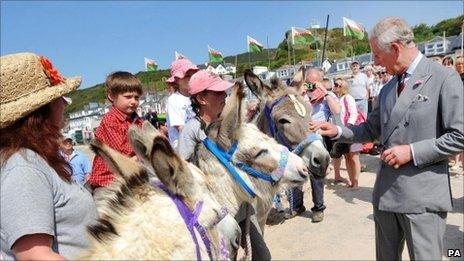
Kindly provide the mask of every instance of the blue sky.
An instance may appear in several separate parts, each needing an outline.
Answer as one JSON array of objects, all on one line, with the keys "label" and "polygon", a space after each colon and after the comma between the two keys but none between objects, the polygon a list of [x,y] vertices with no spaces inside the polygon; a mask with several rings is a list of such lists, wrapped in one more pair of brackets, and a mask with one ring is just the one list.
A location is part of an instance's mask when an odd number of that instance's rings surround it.
[{"label": "blue sky", "polygon": [[269,47],[276,47],[291,26],[308,27],[312,19],[318,19],[321,27],[325,26],[326,15],[330,14],[329,28],[342,27],[342,17],[345,16],[361,23],[369,30],[379,19],[390,16],[398,16],[404,18],[410,26],[422,23],[432,25],[444,19],[455,17],[463,14],[463,1],[271,1],[129,1],[1,1],[1,55],[26,51],[47,56],[63,76],[79,75],[83,77],[82,89],[104,81],[107,74],[116,70],[124,70],[136,73],[144,69],[144,57],[154,58],[162,69],[169,67],[174,58],[174,51],[179,51],[197,64],[207,62],[207,44],[220,51],[226,56],[246,51],[246,34],[250,35],[265,45],[269,36]]}]

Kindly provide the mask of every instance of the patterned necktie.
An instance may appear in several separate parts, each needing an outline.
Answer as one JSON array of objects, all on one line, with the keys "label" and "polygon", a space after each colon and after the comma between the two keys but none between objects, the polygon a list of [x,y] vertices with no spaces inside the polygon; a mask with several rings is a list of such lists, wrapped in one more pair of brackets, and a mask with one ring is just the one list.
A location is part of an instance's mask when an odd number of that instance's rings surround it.
[{"label": "patterned necktie", "polygon": [[399,75],[397,75],[398,79],[398,89],[397,87],[398,97],[399,97],[405,86],[405,83],[406,73]]}]

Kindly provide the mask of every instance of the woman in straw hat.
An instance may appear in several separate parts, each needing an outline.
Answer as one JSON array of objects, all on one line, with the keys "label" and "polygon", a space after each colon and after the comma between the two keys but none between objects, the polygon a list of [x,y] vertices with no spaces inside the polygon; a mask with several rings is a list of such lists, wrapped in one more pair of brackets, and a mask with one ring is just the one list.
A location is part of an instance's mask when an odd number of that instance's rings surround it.
[{"label": "woman in straw hat", "polygon": [[0,135],[1,190],[0,205],[2,215],[0,223],[1,233],[1,255],[7,259],[37,259],[48,260],[77,258],[79,252],[90,246],[85,227],[97,218],[97,212],[91,196],[86,189],[71,180],[71,168],[59,152],[60,131],[63,126],[63,114],[68,101],[62,96],[74,90],[80,85],[81,77],[64,78],[57,72],[46,58],[30,53],[19,53],[1,57]]}]

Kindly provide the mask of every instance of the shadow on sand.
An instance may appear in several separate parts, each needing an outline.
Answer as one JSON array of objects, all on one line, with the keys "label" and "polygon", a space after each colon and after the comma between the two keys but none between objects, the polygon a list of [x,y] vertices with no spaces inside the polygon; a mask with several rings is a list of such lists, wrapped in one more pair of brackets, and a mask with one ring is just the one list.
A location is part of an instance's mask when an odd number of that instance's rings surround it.
[{"label": "shadow on sand", "polygon": [[[268,216],[266,223],[266,225],[272,226],[277,225],[283,224],[287,220],[284,215],[288,212],[289,209],[288,208],[284,211],[286,212],[279,212],[274,208],[272,208]],[[306,211],[298,215],[298,217],[304,217],[302,218],[312,219],[312,213],[310,210],[306,210]]]},{"label": "shadow on sand", "polygon": [[335,191],[334,192],[334,194],[345,200],[346,202],[354,204],[354,199],[357,199],[362,201],[371,203],[372,201],[372,194],[373,188],[367,187],[361,187],[361,185],[358,189],[354,190],[346,186],[345,184],[341,183],[335,183],[334,179],[328,179],[325,181],[326,187],[326,189]]}]

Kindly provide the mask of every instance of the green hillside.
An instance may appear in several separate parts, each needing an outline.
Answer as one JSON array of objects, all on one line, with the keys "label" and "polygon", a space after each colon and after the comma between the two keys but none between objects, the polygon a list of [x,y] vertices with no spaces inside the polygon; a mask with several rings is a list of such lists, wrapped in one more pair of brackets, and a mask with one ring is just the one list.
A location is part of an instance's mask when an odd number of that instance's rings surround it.
[{"label": "green hillside", "polygon": [[[282,40],[277,47],[269,49],[270,64],[271,70],[278,68],[289,63],[289,52],[291,55],[290,65],[293,61],[292,55],[294,50],[295,56],[295,60],[297,63],[302,60],[311,61],[315,60],[317,56],[317,48],[321,49],[324,33],[324,29],[316,29],[311,32],[317,36],[318,41],[310,46],[296,47],[293,51],[287,44],[286,36],[289,34],[289,30],[282,35]],[[342,28],[335,28],[328,31],[326,52],[325,56],[330,60],[338,59],[353,55],[357,55],[370,52],[370,48],[366,37],[362,40],[351,39],[344,37]],[[420,24],[412,27],[418,43],[429,40],[437,36],[442,36],[445,31],[447,36],[458,35],[461,31],[461,26],[463,23],[464,15],[457,17],[444,20],[435,25],[429,26],[425,24]],[[86,89],[81,89],[69,94],[74,102],[67,108],[67,113],[83,109],[85,105],[91,102],[105,103],[104,84],[102,83]],[[246,68],[252,67],[256,65],[268,66],[268,50],[264,49],[262,53],[255,53],[251,54],[245,53],[224,57],[224,62],[234,64],[237,60],[237,76],[241,76]],[[169,77],[170,73],[168,69],[152,72],[138,72],[136,75],[141,81],[146,91],[157,91],[164,90],[166,87],[162,79]]]}]

